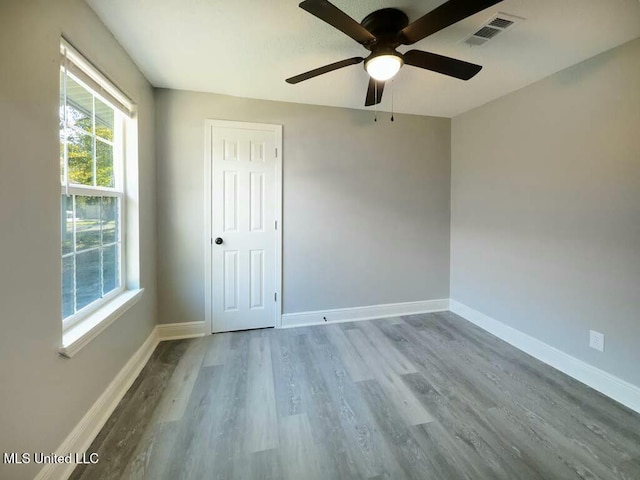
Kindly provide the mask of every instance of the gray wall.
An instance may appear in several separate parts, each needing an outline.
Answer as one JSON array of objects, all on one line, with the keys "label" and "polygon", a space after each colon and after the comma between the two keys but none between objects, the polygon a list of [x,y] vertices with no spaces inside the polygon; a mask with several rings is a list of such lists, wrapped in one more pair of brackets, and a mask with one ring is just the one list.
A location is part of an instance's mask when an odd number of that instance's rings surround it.
[{"label": "gray wall", "polygon": [[372,112],[245,99],[220,95],[168,90],[156,90],[156,125],[158,158],[159,322],[166,323],[204,320],[203,210],[204,206],[204,119],[219,119],[282,124],[284,128],[283,223],[283,313],[444,298],[449,294],[450,120],[397,114],[394,124],[385,113],[374,124]]},{"label": "gray wall", "polygon": [[[155,268],[155,171],[153,125],[153,90],[123,50],[86,4],[80,0],[35,1],[3,0],[0,4],[0,226],[0,372],[0,452],[51,452],[57,448],[152,330],[156,315]],[[62,332],[60,290],[60,205],[58,118],[59,92],[59,44],[61,32],[139,104],[140,140],[140,192],[141,282],[146,291],[141,301],[71,360],[57,356]],[[0,478],[22,479],[33,478],[41,465],[9,466],[0,464]]]},{"label": "gray wall", "polygon": [[[640,199],[640,40],[635,40],[452,120],[452,226],[451,293],[452,298],[629,382],[640,385]],[[588,329],[601,330],[606,336],[604,354],[588,348]]]}]

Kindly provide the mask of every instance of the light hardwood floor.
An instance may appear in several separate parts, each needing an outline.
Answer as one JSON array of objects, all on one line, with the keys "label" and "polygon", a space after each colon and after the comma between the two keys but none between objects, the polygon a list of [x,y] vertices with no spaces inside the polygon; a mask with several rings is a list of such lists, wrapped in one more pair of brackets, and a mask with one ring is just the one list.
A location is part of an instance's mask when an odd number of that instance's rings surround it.
[{"label": "light hardwood floor", "polygon": [[640,479],[640,416],[572,379],[513,348],[453,314],[444,313],[284,330],[261,330],[213,335],[198,339],[161,343],[89,450],[100,454],[98,465],[77,467],[72,479],[283,479],[300,480],[363,479]]}]

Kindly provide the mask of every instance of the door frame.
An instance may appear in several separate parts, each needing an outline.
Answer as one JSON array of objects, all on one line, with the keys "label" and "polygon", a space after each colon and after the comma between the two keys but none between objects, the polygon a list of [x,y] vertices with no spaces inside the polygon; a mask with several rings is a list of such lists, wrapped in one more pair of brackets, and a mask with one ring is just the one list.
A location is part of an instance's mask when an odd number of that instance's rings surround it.
[{"label": "door frame", "polygon": [[275,214],[277,226],[274,230],[276,243],[275,254],[275,281],[276,299],[274,324],[276,329],[281,327],[282,308],[282,233],[283,229],[282,216],[282,182],[283,170],[282,166],[283,152],[282,143],[283,125],[209,119],[205,119],[204,126],[204,181],[205,185],[204,212],[204,261],[205,313],[205,328],[208,329],[208,334],[212,334],[215,320],[213,316],[213,265],[212,261],[213,233],[213,211],[212,207],[213,195],[213,127],[220,127],[268,131],[273,133],[275,138],[276,154],[275,193]]}]

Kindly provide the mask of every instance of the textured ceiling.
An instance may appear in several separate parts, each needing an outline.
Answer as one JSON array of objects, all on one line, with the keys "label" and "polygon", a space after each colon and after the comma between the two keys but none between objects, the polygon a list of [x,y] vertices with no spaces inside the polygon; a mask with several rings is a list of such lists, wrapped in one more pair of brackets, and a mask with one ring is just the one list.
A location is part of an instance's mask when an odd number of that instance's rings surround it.
[{"label": "textured ceiling", "polygon": [[[297,0],[87,0],[155,87],[212,92],[244,97],[363,109],[368,76],[360,64],[295,85],[285,84],[285,78],[323,65],[354,56],[366,56],[366,50],[348,37],[299,8]],[[405,66],[387,89],[380,109],[390,110],[393,89],[395,111],[407,113],[451,117],[518,89],[567,67],[640,36],[640,3],[636,0],[507,0],[435,34],[410,47],[400,47],[399,51],[417,48],[483,65],[485,69],[468,82]],[[386,7],[402,9],[412,21],[445,2],[438,0],[333,0],[334,4],[359,21],[372,11]],[[472,47],[459,43],[498,11],[527,19],[481,47]]]}]

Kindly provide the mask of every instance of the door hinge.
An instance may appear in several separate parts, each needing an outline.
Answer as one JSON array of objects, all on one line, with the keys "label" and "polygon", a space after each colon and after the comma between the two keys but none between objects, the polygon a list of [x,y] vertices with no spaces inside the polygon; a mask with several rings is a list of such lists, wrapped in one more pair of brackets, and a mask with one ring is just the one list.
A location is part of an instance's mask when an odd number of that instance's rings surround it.
[{"label": "door hinge", "polygon": [[274,301],[278,302],[277,301],[277,293],[278,292],[274,293]]},{"label": "door hinge", "polygon": [[213,245],[213,238],[211,238],[210,241],[211,241],[211,245]]},{"label": "door hinge", "polygon": [[278,149],[276,146],[275,151],[275,156],[277,159],[278,155]]},{"label": "door hinge", "polygon": [[275,228],[277,231],[278,225],[277,224],[277,220],[273,223],[275,223]]}]

